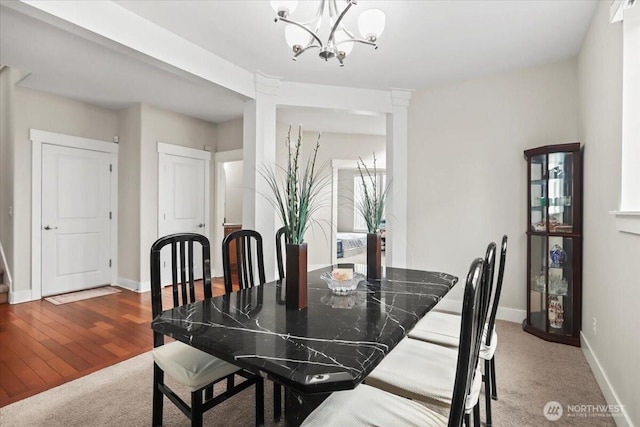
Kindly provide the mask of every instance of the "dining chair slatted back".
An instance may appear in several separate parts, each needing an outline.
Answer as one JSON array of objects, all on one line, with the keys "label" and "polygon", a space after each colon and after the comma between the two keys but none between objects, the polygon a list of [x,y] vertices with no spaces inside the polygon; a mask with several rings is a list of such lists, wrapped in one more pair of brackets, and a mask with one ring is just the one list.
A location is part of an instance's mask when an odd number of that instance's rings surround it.
[{"label": "dining chair slatted back", "polygon": [[[486,323],[490,309],[491,298],[493,291],[494,274],[496,254],[496,242],[491,242],[487,247],[484,260],[485,260],[485,267],[482,280],[483,291],[482,294],[482,322],[483,328]],[[480,343],[482,340],[482,335],[477,337]]]},{"label": "dining chair slatted back", "polygon": [[279,279],[283,280],[285,276],[285,271],[284,260],[286,257],[284,251],[286,247],[286,242],[285,227],[280,227],[282,228],[278,229],[275,236],[276,246],[277,268],[278,266]]},{"label": "dining chair slatted back", "polygon": [[[201,426],[204,412],[255,384],[255,407],[256,425],[264,425],[264,401],[263,378],[243,370],[239,367],[221,360],[180,341],[175,341],[165,344],[163,334],[154,331],[154,345],[153,354],[154,364],[152,410],[152,425],[159,426],[163,424],[163,401],[165,396],[179,408],[191,421],[192,425]],[[163,248],[170,246],[171,252],[170,264],[172,281],[171,297],[173,308],[212,297],[210,262],[210,243],[206,237],[195,233],[179,233],[160,238],[152,245],[150,254],[151,274],[152,313],[154,318],[163,312],[163,308],[161,267],[162,263],[161,254]],[[191,405],[188,404],[165,383],[165,372],[175,380],[190,389]],[[198,248],[202,251],[202,280],[195,280],[195,255]],[[227,380],[226,390],[214,397],[214,384]],[[234,376],[240,376],[246,380],[236,385]],[[197,284],[202,284],[202,292],[196,289]]]},{"label": "dining chair slatted back", "polygon": [[242,229],[228,234],[223,240],[222,245],[222,257],[225,291],[228,293],[233,292],[233,273],[231,267],[231,251],[234,244],[236,254],[238,284],[241,290],[266,283],[265,276],[262,236],[256,230]]},{"label": "dining chair slatted back", "polygon": [[481,340],[477,337],[482,335],[483,324],[484,301],[486,297],[486,273],[487,261],[477,257],[472,263],[466,281],[464,293],[458,356],[453,393],[448,423],[448,427],[460,427],[463,423],[467,396],[469,395],[478,360]]},{"label": "dining chair slatted back", "polygon": [[198,244],[202,252],[202,292],[204,298],[212,298],[212,293],[210,267],[210,242],[205,236],[194,233],[179,233],[162,237],[152,245],[150,258],[151,269],[152,314],[154,318],[163,311],[162,296],[162,274],[161,249],[170,244],[171,250],[171,280],[173,308],[196,301],[195,275],[195,259],[194,244]]},{"label": "dining chair slatted back", "polygon": [[491,304],[491,309],[487,323],[486,345],[490,346],[496,319],[497,312],[503,281],[505,267],[507,247],[507,243],[508,237],[504,235],[501,242],[500,259],[498,274],[494,292],[493,293],[493,300]]}]

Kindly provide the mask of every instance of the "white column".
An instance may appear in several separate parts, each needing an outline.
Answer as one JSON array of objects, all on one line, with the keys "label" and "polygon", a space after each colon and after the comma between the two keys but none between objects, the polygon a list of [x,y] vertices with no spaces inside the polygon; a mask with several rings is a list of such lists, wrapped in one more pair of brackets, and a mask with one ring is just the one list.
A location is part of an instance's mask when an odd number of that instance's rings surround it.
[{"label": "white column", "polygon": [[255,73],[256,99],[245,102],[244,108],[243,135],[243,228],[255,230],[262,234],[263,240],[266,279],[269,281],[275,279],[275,235],[276,229],[275,210],[266,197],[271,198],[270,190],[259,170],[266,167],[271,168],[275,167],[276,153],[276,98],[280,82],[278,79]]},{"label": "white column", "polygon": [[386,217],[387,222],[386,241],[386,266],[403,268],[407,266],[407,219],[408,197],[407,191],[408,135],[408,108],[412,92],[405,90],[390,90],[392,113],[387,114],[386,129],[386,154],[387,176],[390,181],[390,187]]}]

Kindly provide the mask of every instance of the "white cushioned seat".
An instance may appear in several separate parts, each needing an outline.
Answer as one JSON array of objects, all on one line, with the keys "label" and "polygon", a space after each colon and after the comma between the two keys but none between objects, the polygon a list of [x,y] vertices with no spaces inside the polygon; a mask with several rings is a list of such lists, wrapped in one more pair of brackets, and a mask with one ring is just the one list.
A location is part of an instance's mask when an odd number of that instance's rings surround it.
[{"label": "white cushioned seat", "polygon": [[[366,384],[400,396],[444,407],[451,406],[457,366],[458,349],[412,339],[403,339],[382,361],[365,380]],[[473,408],[478,400],[482,381],[480,371],[476,370],[469,397],[467,399],[467,411]]]},{"label": "white cushioned seat", "polygon": [[199,389],[217,380],[225,377],[240,370],[240,368],[208,354],[202,351],[178,341],[175,341],[156,348],[152,352],[154,361],[163,371],[174,379],[191,388],[192,391]]},{"label": "white cushioned seat", "polygon": [[409,338],[418,339],[424,341],[431,342],[450,347],[458,347],[460,338],[461,318],[459,315],[441,312],[428,312],[415,326],[408,334]]},{"label": "white cushioned seat", "polygon": [[[408,336],[413,339],[429,342],[448,347],[457,348],[459,344],[461,317],[455,314],[439,312],[430,312],[424,318],[419,321],[413,329],[409,332]],[[493,356],[497,347],[497,335],[495,326],[492,332],[491,346],[487,348],[486,343],[487,324],[483,330],[482,342],[479,357],[484,360],[490,360]]]},{"label": "white cushioned seat", "polygon": [[441,415],[416,402],[388,393],[376,388],[361,384],[353,390],[336,392],[332,394],[317,408],[312,412],[302,424],[302,426],[309,427],[382,426],[386,427],[401,426],[429,427],[434,426],[447,426],[447,419]]}]

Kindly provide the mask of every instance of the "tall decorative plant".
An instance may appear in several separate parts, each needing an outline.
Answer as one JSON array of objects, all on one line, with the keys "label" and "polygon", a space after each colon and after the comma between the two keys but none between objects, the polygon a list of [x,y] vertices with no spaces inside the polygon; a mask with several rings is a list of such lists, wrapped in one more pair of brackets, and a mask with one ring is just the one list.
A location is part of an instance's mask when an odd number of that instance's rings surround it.
[{"label": "tall decorative plant", "polygon": [[389,186],[387,185],[383,187],[378,181],[378,174],[375,153],[373,154],[373,169],[371,170],[360,157],[357,165],[363,187],[364,197],[360,198],[356,200],[355,207],[363,217],[367,225],[368,233],[373,234],[380,232],[386,201],[387,193]]},{"label": "tall decorative plant", "polygon": [[321,193],[327,179],[316,167],[317,156],[320,145],[320,134],[314,149],[303,168],[300,161],[300,153],[302,146],[302,128],[299,128],[297,142],[291,143],[291,126],[287,134],[288,159],[287,168],[263,169],[261,173],[270,187],[273,197],[270,201],[276,210],[285,228],[286,246],[286,305],[288,309],[301,309],[307,306],[307,245],[304,241],[304,236],[312,221],[312,215],[319,207]]},{"label": "tall decorative plant", "polygon": [[268,198],[276,209],[285,229],[286,242],[290,244],[303,244],[304,236],[312,221],[312,215],[320,206],[320,193],[326,182],[326,176],[322,175],[316,167],[317,156],[320,145],[320,134],[319,134],[312,154],[307,160],[306,164],[302,170],[300,159],[302,144],[302,130],[300,126],[296,143],[291,143],[291,126],[287,134],[288,159],[287,168],[276,166],[276,170],[265,168],[260,172],[270,187],[273,198]]}]

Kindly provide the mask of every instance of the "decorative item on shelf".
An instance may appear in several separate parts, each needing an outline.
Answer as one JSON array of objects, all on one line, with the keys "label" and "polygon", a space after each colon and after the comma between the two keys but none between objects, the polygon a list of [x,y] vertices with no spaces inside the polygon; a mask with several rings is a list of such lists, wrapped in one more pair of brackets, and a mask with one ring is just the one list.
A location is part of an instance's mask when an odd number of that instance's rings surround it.
[{"label": "decorative item on shelf", "polygon": [[328,178],[323,172],[324,165],[316,170],[316,161],[320,143],[319,134],[314,150],[302,171],[300,164],[300,154],[302,143],[302,130],[300,126],[297,142],[291,143],[291,126],[287,134],[288,160],[287,169],[277,166],[275,170],[264,167],[260,172],[271,190],[273,198],[267,198],[275,208],[285,228],[286,254],[286,306],[290,309],[301,309],[307,307],[307,245],[304,241],[304,236],[312,221],[311,215],[319,208],[322,189],[326,187]]},{"label": "decorative item on shelf", "polygon": [[562,277],[558,278],[559,277],[550,278],[549,293],[555,295],[566,295],[568,291],[568,282],[566,278]]},{"label": "decorative item on shelf", "polygon": [[360,157],[357,166],[360,174],[364,196],[358,200],[355,206],[356,208],[364,218],[368,230],[367,239],[367,279],[380,279],[382,272],[382,263],[381,259],[382,247],[381,226],[383,222],[384,211],[390,180],[387,180],[386,186],[383,187],[377,169],[375,153],[373,155],[373,167],[371,170]]},{"label": "decorative item on shelf", "polygon": [[[346,0],[346,6],[339,12],[336,0],[319,0],[316,14],[310,20],[303,22],[293,21],[289,16],[297,8],[298,0],[271,0],[271,5],[277,14],[275,21],[282,21],[288,24],[285,28],[285,38],[287,43],[293,50],[293,60],[309,49],[318,48],[320,57],[326,61],[332,58],[336,58],[342,67],[344,65],[343,61],[353,48],[355,43],[370,45],[377,49],[376,40],[383,32],[385,24],[385,15],[380,9],[370,9],[363,11],[358,20],[358,25],[361,37],[357,36],[344,25],[343,19],[352,6],[357,5],[357,0]],[[329,33],[328,39],[324,43],[320,37],[320,31]],[[328,18],[329,28],[325,30],[322,28],[323,18]]]},{"label": "decorative item on shelf", "polygon": [[335,268],[330,272],[326,272],[321,275],[321,278],[325,281],[332,292],[339,295],[345,295],[350,293],[356,289],[359,283],[365,279],[364,275],[353,271],[353,268]]},{"label": "decorative item on shelf", "polygon": [[564,318],[563,297],[559,296],[549,295],[549,306],[548,311],[549,327],[556,329],[561,329],[563,326]]},{"label": "decorative item on shelf", "polygon": [[555,244],[550,251],[551,267],[558,268],[564,266],[567,261],[567,254],[559,244]]}]

